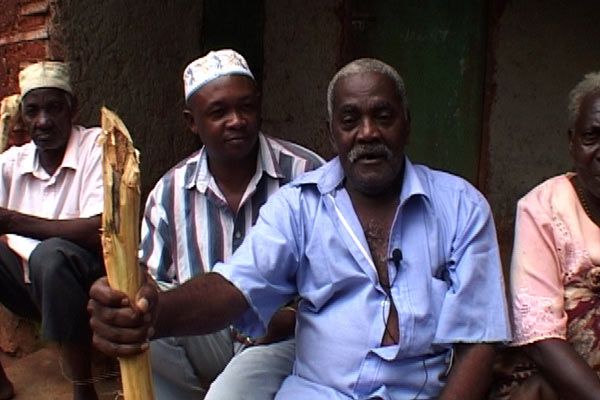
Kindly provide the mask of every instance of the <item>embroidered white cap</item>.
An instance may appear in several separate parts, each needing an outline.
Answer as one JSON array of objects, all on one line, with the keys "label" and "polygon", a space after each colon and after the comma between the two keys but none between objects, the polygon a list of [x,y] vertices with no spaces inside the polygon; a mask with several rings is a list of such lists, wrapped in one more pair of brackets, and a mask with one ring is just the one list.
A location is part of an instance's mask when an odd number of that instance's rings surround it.
[{"label": "embroidered white cap", "polygon": [[228,75],[241,75],[246,76],[254,80],[254,77],[250,70],[246,61],[240,54],[230,49],[222,49],[224,50],[211,51],[206,55],[191,62],[185,69],[183,75],[185,97],[186,101],[199,89],[208,83],[220,77]]},{"label": "embroidered white cap", "polygon": [[66,63],[54,61],[43,61],[28,66],[19,73],[19,83],[21,98],[23,98],[29,91],[40,88],[57,88],[73,94],[69,74],[69,69]]}]

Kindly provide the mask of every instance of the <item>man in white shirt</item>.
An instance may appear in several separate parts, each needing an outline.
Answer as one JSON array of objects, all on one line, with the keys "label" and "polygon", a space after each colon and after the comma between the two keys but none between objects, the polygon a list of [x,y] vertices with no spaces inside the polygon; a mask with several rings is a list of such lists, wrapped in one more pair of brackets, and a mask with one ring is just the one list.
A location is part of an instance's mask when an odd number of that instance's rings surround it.
[{"label": "man in white shirt", "polygon": [[[66,370],[65,374],[73,381],[73,400],[98,399],[91,377],[90,358],[90,332],[86,314],[87,293],[92,282],[104,274],[99,233],[103,203],[101,148],[96,141],[101,131],[97,128],[89,129],[73,125],[77,102],[70,84],[67,65],[60,62],[41,62],[29,66],[19,73],[22,120],[33,141],[19,147],[13,147],[0,155],[0,234],[4,235],[0,247],[0,302],[18,315],[41,320],[41,332],[44,339],[58,342]],[[0,400],[12,398],[15,390],[0,366]]]}]

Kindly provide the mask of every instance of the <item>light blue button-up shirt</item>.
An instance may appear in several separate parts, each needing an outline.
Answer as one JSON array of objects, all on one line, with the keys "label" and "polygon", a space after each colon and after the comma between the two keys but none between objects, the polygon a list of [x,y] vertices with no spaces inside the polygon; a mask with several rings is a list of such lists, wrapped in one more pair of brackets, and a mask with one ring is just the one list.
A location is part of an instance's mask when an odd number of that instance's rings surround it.
[{"label": "light blue button-up shirt", "polygon": [[392,258],[388,263],[392,298],[398,314],[400,338],[397,345],[381,347],[389,310],[389,298],[379,283],[362,229],[347,192],[343,186],[344,176],[339,160],[335,158],[320,169],[306,174],[278,191],[262,208],[256,225],[227,264],[219,264],[214,268],[243,292],[251,306],[237,324],[252,330],[252,335],[260,335],[273,314],[279,307],[299,294],[301,298],[296,325],[296,359],[292,375],[285,380],[276,399],[366,399],[377,397],[388,399],[437,398],[451,366],[453,344],[509,341],[510,335],[503,280],[494,225],[489,206],[481,194],[462,178],[410,163],[407,158],[399,205],[389,238],[389,255],[397,248],[403,253],[397,268]]}]

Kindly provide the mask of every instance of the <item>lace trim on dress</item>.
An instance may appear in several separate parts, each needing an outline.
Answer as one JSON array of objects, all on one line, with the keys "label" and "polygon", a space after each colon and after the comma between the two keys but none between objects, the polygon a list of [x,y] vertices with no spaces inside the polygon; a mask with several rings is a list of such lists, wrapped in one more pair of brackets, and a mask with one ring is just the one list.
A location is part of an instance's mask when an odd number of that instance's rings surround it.
[{"label": "lace trim on dress", "polygon": [[554,298],[534,295],[530,294],[527,288],[523,288],[516,296],[513,310],[514,326],[513,339],[512,346],[518,346],[549,338],[557,338],[566,339],[566,327],[564,327],[562,322],[565,318],[563,311]]}]

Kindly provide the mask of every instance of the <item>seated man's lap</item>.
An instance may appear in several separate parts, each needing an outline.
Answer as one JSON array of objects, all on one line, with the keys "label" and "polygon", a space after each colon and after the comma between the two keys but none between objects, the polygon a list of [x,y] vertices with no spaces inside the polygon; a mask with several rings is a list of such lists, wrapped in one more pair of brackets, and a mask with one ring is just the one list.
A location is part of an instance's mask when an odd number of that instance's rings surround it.
[{"label": "seated man's lap", "polygon": [[251,400],[272,400],[286,377],[291,374],[295,357],[295,339],[290,339],[267,345],[261,345],[248,348],[236,355],[212,384],[204,400],[238,399]]},{"label": "seated man's lap", "polygon": [[31,293],[30,286],[25,283],[23,275],[23,269],[21,260],[18,255],[11,250],[6,243],[0,241],[0,302],[12,312],[21,317],[36,319],[40,319],[40,314],[38,308],[35,304]]},{"label": "seated man's lap", "polygon": [[40,243],[34,250],[29,259],[29,278],[32,283],[27,283],[21,278],[12,281],[20,286],[20,295],[25,303],[30,302],[36,309],[36,315],[29,314],[24,316],[37,318],[42,320],[42,335],[45,339],[61,341],[73,341],[86,340],[89,336],[88,317],[86,309],[89,288],[93,282],[104,274],[104,267],[100,257],[67,240],[56,238],[51,238]]},{"label": "seated man's lap", "polygon": [[94,281],[105,274],[103,263],[101,257],[67,240],[59,238],[51,238],[41,242],[33,251],[29,258],[29,272],[32,283],[37,283],[34,281],[40,277],[40,279],[67,279],[75,281],[81,285],[83,289],[87,292]]},{"label": "seated man's lap", "polygon": [[151,343],[150,354],[155,392],[156,400],[169,399],[201,399],[205,393],[206,389],[225,367],[234,355],[234,344],[232,340],[230,330],[227,328],[213,334],[197,336],[181,337],[177,338],[171,337],[154,340]]}]

